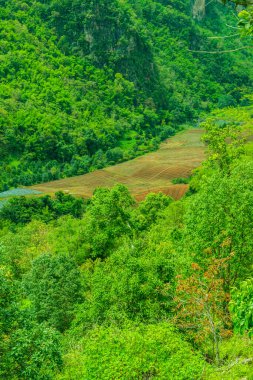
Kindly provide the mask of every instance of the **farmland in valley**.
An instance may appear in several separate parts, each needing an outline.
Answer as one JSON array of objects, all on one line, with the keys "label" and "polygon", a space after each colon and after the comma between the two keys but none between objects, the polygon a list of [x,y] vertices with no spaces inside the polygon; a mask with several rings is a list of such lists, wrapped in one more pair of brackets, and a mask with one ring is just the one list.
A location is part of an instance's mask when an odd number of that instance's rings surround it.
[{"label": "farmland in valley", "polygon": [[162,192],[173,197],[175,199],[179,199],[184,195],[188,188],[187,184],[173,184],[172,181],[177,178],[186,178],[190,175],[191,171],[199,166],[204,159],[204,144],[200,141],[204,130],[198,129],[192,129],[182,132],[162,143],[158,151],[147,154],[130,161],[126,162],[87,174],[70,178],[63,179],[42,184],[31,187],[33,189],[44,193],[51,194],[61,190],[70,194],[89,198],[97,187],[111,187],[118,183],[122,183],[128,187],[131,193],[137,200],[142,200],[149,192]]}]

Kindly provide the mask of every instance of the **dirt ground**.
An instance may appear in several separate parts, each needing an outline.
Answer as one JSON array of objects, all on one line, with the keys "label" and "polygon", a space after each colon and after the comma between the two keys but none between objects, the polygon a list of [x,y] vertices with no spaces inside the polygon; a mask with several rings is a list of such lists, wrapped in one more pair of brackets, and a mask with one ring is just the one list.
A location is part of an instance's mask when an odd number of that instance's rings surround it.
[{"label": "dirt ground", "polygon": [[71,194],[86,197],[91,197],[96,187],[111,187],[116,184],[121,183],[127,186],[134,197],[138,200],[144,199],[147,194],[151,192],[162,192],[173,197],[175,199],[179,199],[184,195],[188,188],[188,186],[184,184],[173,185],[171,181],[176,178],[188,177],[193,169],[197,168],[205,158],[205,151],[204,144],[200,141],[204,131],[200,129],[192,129],[182,132],[162,143],[158,151],[146,154],[133,160],[90,173],[83,175],[50,182],[30,187],[32,189],[44,192],[43,193],[51,194],[60,190]]}]

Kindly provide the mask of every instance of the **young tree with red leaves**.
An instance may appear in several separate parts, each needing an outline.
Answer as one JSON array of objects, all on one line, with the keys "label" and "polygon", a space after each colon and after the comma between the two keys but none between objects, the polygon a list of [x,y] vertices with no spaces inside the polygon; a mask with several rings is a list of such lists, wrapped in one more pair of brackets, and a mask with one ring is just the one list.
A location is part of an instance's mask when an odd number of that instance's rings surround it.
[{"label": "young tree with red leaves", "polygon": [[219,345],[222,338],[231,335],[230,326],[230,316],[228,310],[229,295],[224,290],[224,282],[221,273],[227,265],[228,259],[216,259],[214,258],[210,260],[208,268],[204,271],[198,264],[192,263],[192,274],[187,278],[178,277],[178,283],[176,291],[176,295],[174,300],[176,305],[175,312],[176,310],[175,321],[177,326],[181,329],[193,340],[202,347],[210,341],[212,342],[212,355],[217,365],[220,361]]}]

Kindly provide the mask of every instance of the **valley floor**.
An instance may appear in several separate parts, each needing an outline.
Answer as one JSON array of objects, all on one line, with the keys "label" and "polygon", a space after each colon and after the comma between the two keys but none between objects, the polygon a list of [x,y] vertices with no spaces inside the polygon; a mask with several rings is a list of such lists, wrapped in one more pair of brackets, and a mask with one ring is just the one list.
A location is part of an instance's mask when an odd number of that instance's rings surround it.
[{"label": "valley floor", "polygon": [[202,129],[190,129],[180,133],[161,144],[159,150],[137,158],[133,160],[80,176],[73,177],[45,183],[31,187],[31,189],[38,190],[44,193],[52,194],[58,191],[63,191],[77,196],[90,197],[97,187],[113,187],[116,183],[121,183],[127,186],[133,196],[138,200],[144,199],[147,194],[151,192],[162,192],[173,197],[175,199],[180,199],[188,189],[188,185],[184,184],[173,184],[172,180],[178,178],[186,178],[190,175],[191,171],[199,166],[204,159],[205,155],[204,145],[201,141],[201,137],[204,132]]}]

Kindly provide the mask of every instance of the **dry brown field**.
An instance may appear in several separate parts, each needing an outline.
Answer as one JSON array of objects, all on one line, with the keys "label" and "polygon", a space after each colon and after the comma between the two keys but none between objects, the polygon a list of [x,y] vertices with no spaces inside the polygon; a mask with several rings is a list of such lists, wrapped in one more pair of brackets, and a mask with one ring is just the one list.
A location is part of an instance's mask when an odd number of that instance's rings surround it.
[{"label": "dry brown field", "polygon": [[127,186],[132,195],[138,200],[144,199],[147,194],[151,192],[162,192],[173,197],[175,199],[179,199],[184,195],[188,188],[188,186],[184,184],[173,185],[171,181],[176,178],[188,177],[193,169],[197,168],[205,158],[205,151],[204,144],[200,141],[204,130],[198,129],[190,129],[182,132],[162,143],[159,149],[155,152],[149,153],[132,160],[83,175],[59,180],[33,186],[30,188],[48,194],[52,194],[60,190],[70,194],[89,198],[97,187],[111,187],[116,184],[121,183]]}]

